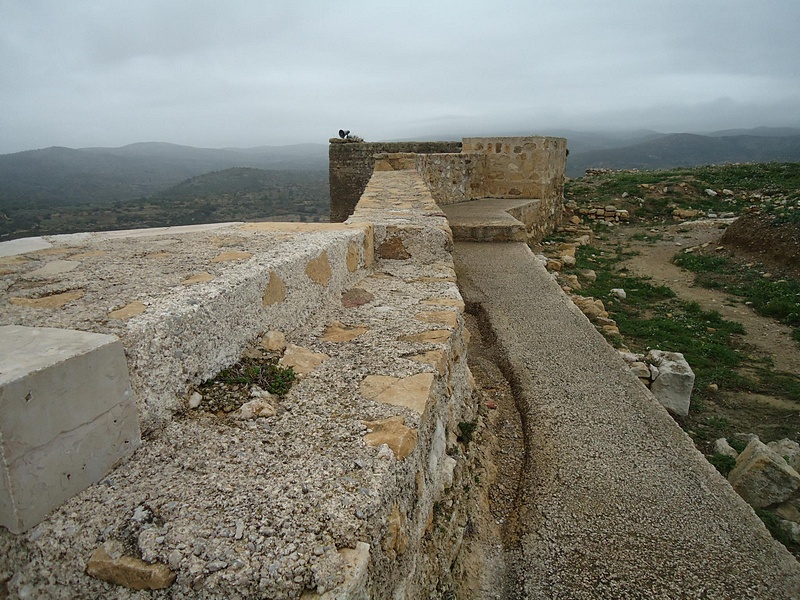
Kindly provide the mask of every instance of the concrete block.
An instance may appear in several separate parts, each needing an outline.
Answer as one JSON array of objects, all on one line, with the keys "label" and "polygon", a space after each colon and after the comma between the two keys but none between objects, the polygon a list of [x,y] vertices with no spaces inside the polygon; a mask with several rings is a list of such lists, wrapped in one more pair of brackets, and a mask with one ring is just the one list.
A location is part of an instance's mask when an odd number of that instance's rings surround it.
[{"label": "concrete block", "polygon": [[118,461],[132,453],[140,445],[140,432],[135,398],[130,386],[127,366],[121,342],[115,336],[60,329],[13,326],[1,326],[0,331],[0,498],[0,523],[14,533],[20,533],[34,526],[59,505],[106,475]]}]

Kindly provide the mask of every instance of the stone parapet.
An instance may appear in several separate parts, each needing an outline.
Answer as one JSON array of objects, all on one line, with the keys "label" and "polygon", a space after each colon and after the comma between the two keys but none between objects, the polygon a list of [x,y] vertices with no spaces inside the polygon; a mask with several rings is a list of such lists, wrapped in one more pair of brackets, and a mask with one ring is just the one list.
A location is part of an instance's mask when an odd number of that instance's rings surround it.
[{"label": "stone parapet", "polygon": [[476,192],[475,198],[485,197],[500,198],[553,198],[562,196],[566,155],[566,138],[532,136],[528,137],[508,137],[464,138],[461,152],[468,154],[480,154],[485,157],[483,165],[485,176],[482,186]]},{"label": "stone parapet", "polygon": [[219,370],[235,361],[250,342],[269,328],[289,329],[303,325],[323,303],[337,296],[370,267],[373,254],[371,225],[299,224],[266,222],[55,236],[47,238],[48,248],[0,259],[8,272],[4,276],[8,291],[0,298],[0,324],[69,328],[117,335],[124,344],[143,431],[147,433],[164,425],[182,406],[192,387],[214,376]]},{"label": "stone parapet", "polygon": [[331,207],[331,222],[343,222],[352,214],[374,170],[374,155],[381,153],[413,153],[417,154],[436,153],[458,153],[461,149],[461,142],[453,141],[418,142],[369,142],[332,139],[329,148],[329,172]]},{"label": "stone parapet", "polygon": [[[350,222],[344,225],[232,224],[209,231],[133,237],[54,239],[43,255],[18,256],[4,263],[20,282],[33,271],[49,273],[71,268],[51,291],[80,290],[84,295],[34,305],[30,303],[50,297],[14,289],[3,300],[3,319],[94,323],[121,334],[139,393],[149,400],[138,405],[146,421],[157,406],[162,417],[140,449],[102,481],[73,497],[23,538],[0,530],[1,573],[14,575],[3,583],[12,596],[134,598],[136,593],[109,582],[132,580],[125,566],[152,567],[172,598],[262,597],[277,598],[423,597],[448,577],[466,527],[469,449],[459,441],[459,425],[477,420],[467,361],[463,309],[450,253],[451,231],[418,173],[408,170],[376,172]],[[207,409],[204,400],[190,401],[184,388],[234,361],[240,352],[270,346],[285,336],[288,345],[280,360],[303,374],[285,397],[269,399],[271,409],[251,418]],[[139,296],[115,280],[103,291],[88,284],[110,274],[84,261],[101,259],[113,263],[146,290]],[[83,572],[88,559],[104,558],[101,581]],[[162,270],[152,279],[138,268],[152,270],[156,259]]]},{"label": "stone parapet", "polygon": [[480,197],[484,182],[485,170],[485,157],[481,154],[423,154],[417,155],[416,168],[422,175],[435,200],[440,206],[464,202]]}]

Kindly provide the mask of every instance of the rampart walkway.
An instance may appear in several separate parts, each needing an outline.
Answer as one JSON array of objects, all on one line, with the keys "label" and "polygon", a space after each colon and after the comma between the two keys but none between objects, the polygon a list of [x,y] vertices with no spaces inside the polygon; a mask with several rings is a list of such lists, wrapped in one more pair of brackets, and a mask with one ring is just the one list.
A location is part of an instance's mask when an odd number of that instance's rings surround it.
[{"label": "rampart walkway", "polygon": [[459,282],[468,305],[480,303],[497,335],[522,416],[528,460],[519,488],[514,540],[507,545],[506,556],[511,578],[505,598],[800,598],[800,564],[769,535],[756,516],[706,460],[652,396],[625,368],[620,358],[563,293],[525,244],[456,242],[454,256]]}]

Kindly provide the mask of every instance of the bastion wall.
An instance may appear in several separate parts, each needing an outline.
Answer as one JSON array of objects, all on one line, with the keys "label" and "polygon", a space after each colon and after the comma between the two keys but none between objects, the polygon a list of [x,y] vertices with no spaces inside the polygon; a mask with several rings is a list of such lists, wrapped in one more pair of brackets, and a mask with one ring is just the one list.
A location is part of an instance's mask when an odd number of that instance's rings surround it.
[{"label": "bastion wall", "polygon": [[461,142],[453,141],[413,142],[362,142],[345,139],[331,138],[329,150],[329,175],[331,203],[330,208],[330,222],[343,222],[352,214],[373,173],[375,161],[374,155],[380,153],[413,153],[417,154],[438,153],[458,153],[461,149]]}]

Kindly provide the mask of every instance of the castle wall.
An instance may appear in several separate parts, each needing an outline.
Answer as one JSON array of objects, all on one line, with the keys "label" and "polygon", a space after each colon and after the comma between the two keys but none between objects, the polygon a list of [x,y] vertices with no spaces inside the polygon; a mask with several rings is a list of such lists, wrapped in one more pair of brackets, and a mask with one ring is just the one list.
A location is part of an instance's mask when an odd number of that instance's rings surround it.
[{"label": "castle wall", "polygon": [[562,195],[566,157],[566,138],[532,136],[528,137],[464,138],[462,153],[467,154],[471,153],[482,154],[485,158],[483,165],[485,177],[480,188],[475,190],[475,198],[550,198]]},{"label": "castle wall", "polygon": [[330,140],[329,155],[329,172],[331,207],[330,222],[342,222],[352,214],[372,174],[374,167],[374,153],[398,153],[407,152],[420,154],[437,153],[458,153],[461,149],[461,142],[449,141],[425,142],[359,142],[334,138]]},{"label": "castle wall", "polygon": [[483,155],[473,154],[453,153],[437,154],[421,154],[416,157],[416,169],[420,172],[438,205],[445,205],[468,201],[478,196],[483,187],[485,169],[484,165],[485,161]]}]

